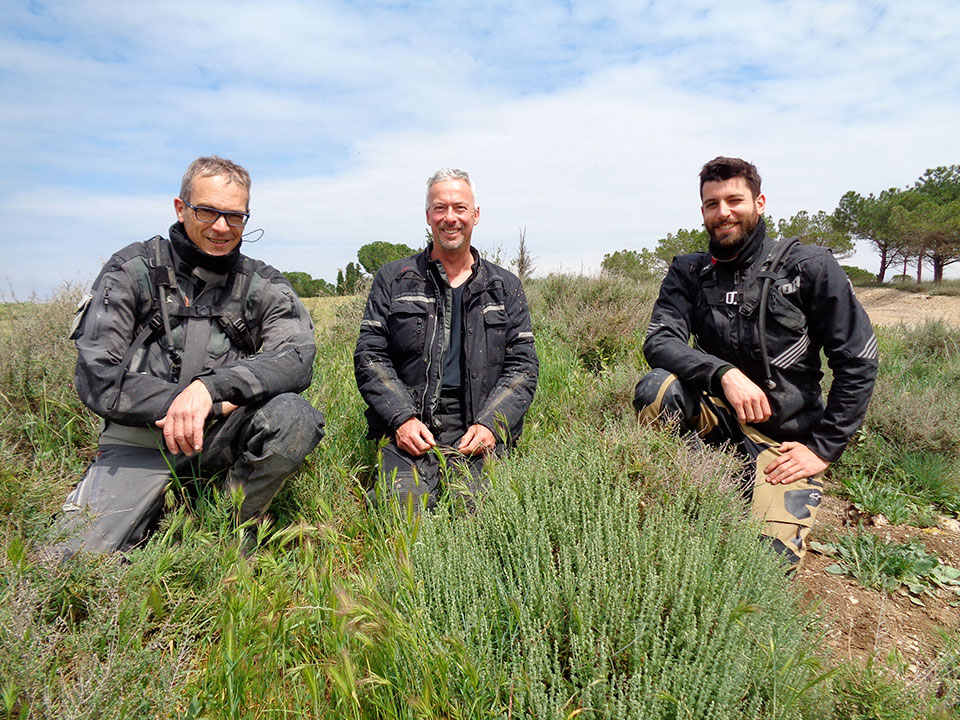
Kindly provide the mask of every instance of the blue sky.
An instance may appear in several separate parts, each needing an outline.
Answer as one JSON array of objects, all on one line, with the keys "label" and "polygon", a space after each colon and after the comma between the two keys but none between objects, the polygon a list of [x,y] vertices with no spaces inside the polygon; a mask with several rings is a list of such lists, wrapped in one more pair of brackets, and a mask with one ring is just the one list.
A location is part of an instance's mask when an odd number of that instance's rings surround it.
[{"label": "blue sky", "polygon": [[[417,246],[424,236],[423,182],[439,166],[463,167],[475,178],[482,212],[474,240],[481,249],[510,258],[523,228],[538,271],[594,272],[607,251],[653,247],[665,233],[700,226],[696,175],[703,162],[719,154],[744,156],[758,165],[772,216],[833,209],[844,191],[874,192],[911,183],[928,167],[960,162],[960,52],[960,5],[952,0],[897,2],[755,0],[751,2],[353,2],[212,2],[85,0],[46,2],[6,1],[0,9],[0,261],[0,299],[43,297],[65,282],[87,284],[111,253],[130,242],[165,232],[174,218],[172,201],[186,165],[199,154],[221,154],[244,164],[253,176],[251,228],[264,228],[264,238],[244,250],[284,270],[300,270],[331,281],[367,241],[384,240]],[[851,262],[875,270],[874,254],[862,251]]]}]

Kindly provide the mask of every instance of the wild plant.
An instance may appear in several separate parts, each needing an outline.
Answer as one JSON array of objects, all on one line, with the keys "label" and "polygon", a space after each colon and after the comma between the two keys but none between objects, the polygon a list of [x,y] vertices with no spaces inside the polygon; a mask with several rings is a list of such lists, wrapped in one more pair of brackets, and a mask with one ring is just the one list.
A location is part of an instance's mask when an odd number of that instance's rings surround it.
[{"label": "wild plant", "polygon": [[924,717],[934,717],[932,710],[924,699],[910,692],[894,675],[893,670],[880,666],[874,657],[870,657],[864,666],[849,665],[842,667],[833,684],[835,705],[833,713],[834,720],[913,720]]},{"label": "wild plant", "polygon": [[916,603],[919,595],[941,589],[960,596],[960,569],[944,564],[934,555],[928,552],[920,541],[897,543],[884,540],[875,535],[861,532],[851,535],[843,534],[833,543],[811,543],[813,549],[835,558],[838,562],[826,568],[826,572],[837,574],[849,574],[866,586],[890,592],[904,588],[912,594]]}]

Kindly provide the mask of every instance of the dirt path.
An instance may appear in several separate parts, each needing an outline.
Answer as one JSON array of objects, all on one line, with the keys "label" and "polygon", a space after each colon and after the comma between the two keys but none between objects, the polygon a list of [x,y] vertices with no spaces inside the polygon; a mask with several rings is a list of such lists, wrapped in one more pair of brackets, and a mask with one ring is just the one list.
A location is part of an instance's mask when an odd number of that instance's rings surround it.
[{"label": "dirt path", "polygon": [[[895,651],[902,662],[902,678],[921,687],[935,665],[944,641],[939,632],[957,633],[960,629],[960,613],[956,607],[957,597],[946,593],[924,596],[920,605],[901,593],[888,594],[865,588],[852,578],[828,574],[824,569],[835,561],[811,551],[795,578],[805,591],[805,598],[825,620],[826,643],[837,659],[865,661],[872,655],[882,660]],[[837,483],[828,481],[825,495],[811,539],[824,542],[841,533],[854,533],[862,522],[864,531],[877,534],[884,539],[899,542],[918,539],[943,562],[960,568],[960,532],[946,520],[943,527],[922,529],[909,526],[874,525],[874,518],[859,515],[849,503],[837,496]],[[960,328],[960,297],[927,295],[886,288],[858,288],[856,294],[877,326],[914,326],[927,320],[938,319]]]},{"label": "dirt path", "polygon": [[856,288],[856,294],[867,311],[873,323],[877,325],[892,326],[901,324],[912,326],[930,319],[938,319],[960,328],[960,297],[907,292],[889,288]]}]

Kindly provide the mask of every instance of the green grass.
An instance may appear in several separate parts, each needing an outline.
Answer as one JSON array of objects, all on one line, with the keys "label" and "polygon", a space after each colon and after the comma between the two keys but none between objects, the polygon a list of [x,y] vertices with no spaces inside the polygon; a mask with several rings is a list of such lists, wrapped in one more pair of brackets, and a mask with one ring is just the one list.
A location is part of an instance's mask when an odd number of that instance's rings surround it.
[{"label": "green grass", "polygon": [[[618,280],[553,275],[527,284],[542,365],[538,393],[516,452],[493,468],[490,491],[474,514],[449,498],[435,512],[418,516],[387,502],[373,509],[365,502],[377,448],[368,440],[351,362],[364,299],[338,298],[312,307],[318,322],[317,377],[305,396],[325,412],[327,436],[272,504],[275,522],[259,528],[256,553],[245,557],[231,499],[208,485],[192,496],[170,491],[166,514],[149,542],[125,561],[81,555],[60,569],[35,557],[52,514],[81,473],[95,446],[97,419],[81,407],[71,386],[75,353],[65,337],[74,299],[68,295],[0,318],[12,331],[0,351],[0,713],[17,718],[491,718],[495,717],[790,718],[870,717],[871,708],[895,708],[905,689],[895,673],[861,673],[824,654],[818,616],[801,607],[795,586],[748,522],[736,491],[737,464],[721,453],[690,449],[667,434],[637,430],[630,406],[633,386],[646,368],[640,349],[656,287]],[[949,377],[956,372],[955,335],[940,329],[883,336],[883,377],[897,392],[881,392],[866,427],[837,472],[861,479],[851,494],[862,498],[875,486],[919,511],[956,512],[957,492],[951,480],[960,448],[944,416],[932,433],[893,420],[899,411],[916,420],[930,417],[926,392],[954,403]],[[931,694],[957,674],[956,652],[945,646],[942,665],[914,694],[940,709],[946,706]]]}]

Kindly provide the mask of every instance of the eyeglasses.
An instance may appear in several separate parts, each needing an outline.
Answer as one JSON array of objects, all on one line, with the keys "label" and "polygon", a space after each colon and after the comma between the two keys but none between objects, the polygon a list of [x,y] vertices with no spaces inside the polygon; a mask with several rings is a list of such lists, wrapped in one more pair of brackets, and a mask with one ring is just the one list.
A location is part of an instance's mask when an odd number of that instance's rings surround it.
[{"label": "eyeglasses", "polygon": [[193,209],[197,221],[207,224],[212,224],[217,222],[222,216],[229,226],[238,227],[244,227],[249,218],[249,213],[233,212],[222,211],[214,208],[202,206],[195,206],[183,199],[185,205]]}]

